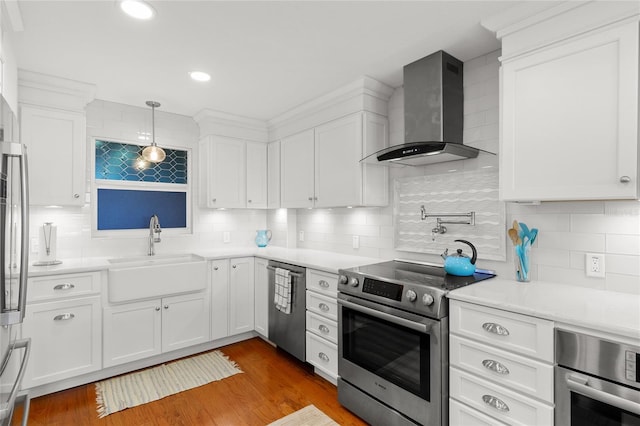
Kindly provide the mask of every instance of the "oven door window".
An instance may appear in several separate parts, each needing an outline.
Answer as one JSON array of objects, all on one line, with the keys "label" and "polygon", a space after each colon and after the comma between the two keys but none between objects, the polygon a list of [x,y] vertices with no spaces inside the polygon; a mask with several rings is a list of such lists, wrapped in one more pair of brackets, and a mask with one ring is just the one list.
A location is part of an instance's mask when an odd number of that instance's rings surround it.
[{"label": "oven door window", "polygon": [[430,381],[429,366],[429,358],[430,336],[344,307],[342,313],[343,357],[351,362],[404,389],[428,401],[430,400],[429,385]]},{"label": "oven door window", "polygon": [[640,426],[640,416],[609,405],[574,392],[571,392],[571,426],[597,425],[608,426]]}]

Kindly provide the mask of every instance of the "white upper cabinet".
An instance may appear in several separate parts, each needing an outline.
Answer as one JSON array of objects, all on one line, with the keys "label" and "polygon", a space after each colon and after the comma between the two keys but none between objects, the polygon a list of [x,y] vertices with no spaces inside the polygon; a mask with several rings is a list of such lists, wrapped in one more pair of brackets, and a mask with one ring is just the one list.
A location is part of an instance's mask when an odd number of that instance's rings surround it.
[{"label": "white upper cabinet", "polygon": [[287,208],[301,208],[313,206],[314,190],[314,130],[312,129],[281,139],[281,159],[280,163],[281,171],[281,206]]},{"label": "white upper cabinet", "polygon": [[329,122],[281,140],[281,207],[303,208],[308,207],[378,206],[387,204],[388,200],[387,187],[388,176],[386,167],[373,165],[364,165],[359,162],[367,154],[387,146],[388,127],[386,118],[373,113],[359,112]]},{"label": "white upper cabinet", "polygon": [[85,189],[85,117],[83,113],[26,105],[20,107],[21,142],[26,145],[29,164],[30,204],[35,205],[83,205]]},{"label": "white upper cabinet", "polygon": [[35,205],[80,206],[85,204],[86,139],[86,105],[94,99],[95,89],[94,85],[26,71],[20,69],[18,78],[19,88],[19,98],[20,142],[26,145],[29,166],[30,204]]},{"label": "white upper cabinet", "polygon": [[267,189],[266,185],[267,175],[267,159],[266,144],[249,142],[240,139],[223,136],[208,136],[200,141],[200,174],[201,178],[200,199],[201,205],[212,208],[267,208]]},{"label": "white upper cabinet", "polygon": [[[600,22],[608,16],[593,5],[571,4],[562,8],[562,13],[531,25],[523,26],[520,31],[507,28],[503,29],[503,50],[501,79],[500,196],[506,201],[542,201],[610,199],[635,199],[639,197],[638,172],[638,135],[639,35],[638,16],[620,21],[620,16],[611,17],[612,22]],[[592,28],[576,28],[574,33],[567,33],[566,21],[574,15],[572,22],[592,22]],[[547,43],[535,46],[535,29]]]},{"label": "white upper cabinet", "polygon": [[251,208],[267,208],[267,144],[262,143],[246,142],[246,207]]},{"label": "white upper cabinet", "polygon": [[268,208],[272,209],[281,208],[281,199],[280,195],[281,191],[280,184],[280,175],[281,171],[280,162],[280,141],[276,141],[268,143],[267,152],[267,183],[268,187],[267,192]]}]

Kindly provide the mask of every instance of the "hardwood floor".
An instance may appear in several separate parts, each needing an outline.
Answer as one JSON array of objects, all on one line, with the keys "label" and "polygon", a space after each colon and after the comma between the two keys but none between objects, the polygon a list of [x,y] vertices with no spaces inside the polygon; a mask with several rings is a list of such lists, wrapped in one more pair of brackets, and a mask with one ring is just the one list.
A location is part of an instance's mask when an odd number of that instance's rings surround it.
[{"label": "hardwood floor", "polygon": [[337,403],[337,388],[313,373],[313,369],[258,338],[250,340],[219,348],[223,352],[239,365],[243,373],[162,399],[118,412],[101,419],[97,417],[94,385],[90,384],[33,399],[30,405],[29,426],[81,426],[98,425],[102,426],[227,425],[265,425],[302,408],[310,404],[314,405],[341,425],[361,426],[366,424]]}]

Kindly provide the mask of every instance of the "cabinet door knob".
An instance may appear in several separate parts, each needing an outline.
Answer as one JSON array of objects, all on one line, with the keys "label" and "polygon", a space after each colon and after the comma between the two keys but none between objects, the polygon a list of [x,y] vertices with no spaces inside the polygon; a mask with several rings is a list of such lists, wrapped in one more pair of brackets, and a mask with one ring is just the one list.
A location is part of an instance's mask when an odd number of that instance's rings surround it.
[{"label": "cabinet door knob", "polygon": [[628,183],[632,180],[631,179],[630,177],[625,175],[626,176],[621,176],[620,178],[620,182],[623,183]]},{"label": "cabinet door knob", "polygon": [[168,309],[169,307],[169,305],[164,305],[164,309]]},{"label": "cabinet door knob", "polygon": [[155,307],[155,311],[160,311],[161,308],[159,307]]},{"label": "cabinet door knob", "polygon": [[72,196],[77,199],[81,196],[80,195],[76,193],[77,194],[75,194]]},{"label": "cabinet door knob", "polygon": [[247,199],[248,203],[249,203],[253,202],[252,201],[250,198],[248,201]]},{"label": "cabinet door knob", "polygon": [[314,197],[314,201],[317,201],[318,199],[318,197]]},{"label": "cabinet door knob", "polygon": [[212,269],[214,269],[214,271],[216,271],[220,268],[216,266]]},{"label": "cabinet door knob", "polygon": [[65,313],[63,314],[57,315],[52,319],[55,321],[65,321],[73,319],[75,316],[74,314],[70,313]]},{"label": "cabinet door knob", "polygon": [[212,201],[213,202],[215,203],[216,202],[216,198],[213,198]]},{"label": "cabinet door knob", "polygon": [[238,265],[235,265],[231,266],[235,269],[237,266]]},{"label": "cabinet door knob", "polygon": [[308,197],[309,202],[310,201],[313,201],[313,197]]}]

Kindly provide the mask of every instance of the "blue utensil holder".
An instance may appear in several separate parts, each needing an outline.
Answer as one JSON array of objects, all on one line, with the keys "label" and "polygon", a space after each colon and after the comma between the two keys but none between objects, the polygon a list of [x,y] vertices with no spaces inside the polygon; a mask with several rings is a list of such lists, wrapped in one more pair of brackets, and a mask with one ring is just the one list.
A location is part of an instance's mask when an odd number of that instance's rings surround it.
[{"label": "blue utensil holder", "polygon": [[514,246],[514,260],[515,266],[516,280],[520,282],[529,282],[531,278],[530,271],[530,266],[531,244],[528,242]]}]

